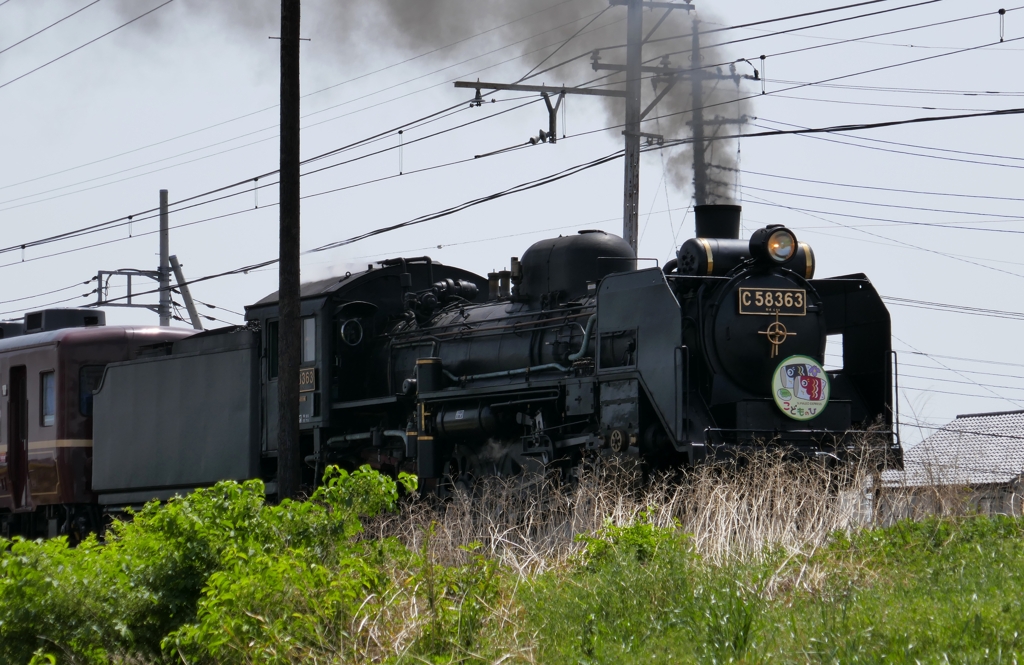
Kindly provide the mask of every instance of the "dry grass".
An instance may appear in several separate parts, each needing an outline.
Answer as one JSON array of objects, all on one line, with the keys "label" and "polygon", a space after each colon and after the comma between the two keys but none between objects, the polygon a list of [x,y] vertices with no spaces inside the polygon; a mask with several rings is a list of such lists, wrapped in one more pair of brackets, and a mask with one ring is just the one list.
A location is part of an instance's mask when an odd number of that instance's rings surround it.
[{"label": "dry grass", "polygon": [[827,542],[833,532],[886,524],[901,518],[920,519],[929,516],[958,516],[981,512],[1002,512],[995,503],[981,503],[978,492],[956,484],[927,487],[880,486],[877,463],[872,458],[837,466],[817,460],[795,461],[779,452],[760,452],[729,462],[703,466],[676,477],[643,478],[638,467],[611,463],[566,487],[543,479],[524,487],[523,483],[492,481],[478,485],[473,495],[457,494],[440,506],[421,501],[407,503],[398,514],[389,515],[367,525],[367,537],[394,536],[411,548],[420,549],[429,526],[434,525],[429,549],[438,562],[451,565],[466,561],[465,545],[480,543],[485,554],[525,577],[563,564],[582,550],[577,536],[592,534],[606,524],[624,526],[642,518],[658,526],[676,526],[691,535],[695,548],[709,564],[719,565],[754,560],[782,551],[791,556],[807,555]]},{"label": "dry grass", "polygon": [[864,490],[867,475],[857,465],[838,468],[808,461],[795,462],[778,453],[760,453],[727,463],[704,466],[683,475],[644,479],[639,469],[621,464],[605,466],[600,473],[588,473],[570,487],[539,481],[526,488],[516,483],[488,482],[477,487],[473,496],[459,493],[440,507],[423,502],[409,502],[399,514],[386,516],[368,525],[367,537],[395,536],[411,548],[419,549],[431,523],[434,531],[429,547],[437,561],[454,564],[465,561],[465,545],[479,542],[487,555],[524,576],[562,565],[582,549],[576,536],[592,534],[606,524],[626,525],[643,518],[658,526],[675,526],[692,535],[695,548],[712,565],[756,558],[779,548],[789,553],[807,553],[825,542],[833,531],[853,528],[867,519]]}]

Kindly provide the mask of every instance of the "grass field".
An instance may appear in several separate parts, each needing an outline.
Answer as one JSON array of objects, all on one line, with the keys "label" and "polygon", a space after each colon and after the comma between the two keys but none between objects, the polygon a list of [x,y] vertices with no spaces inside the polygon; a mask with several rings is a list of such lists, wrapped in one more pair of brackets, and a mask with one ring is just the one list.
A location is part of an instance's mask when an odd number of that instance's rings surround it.
[{"label": "grass field", "polygon": [[114,530],[104,545],[92,540],[73,550],[60,541],[7,543],[0,557],[0,662],[8,663],[660,663],[1017,663],[1024,651],[1024,520],[970,515],[963,504],[951,513],[879,527],[863,526],[864,491],[855,477],[766,458],[743,469],[710,469],[670,483],[641,483],[628,473],[586,480],[572,492],[497,487],[472,500],[456,499],[444,511],[398,500],[397,483],[374,472],[338,473],[307,502],[266,506],[260,482],[227,483],[160,506],[154,504]]}]

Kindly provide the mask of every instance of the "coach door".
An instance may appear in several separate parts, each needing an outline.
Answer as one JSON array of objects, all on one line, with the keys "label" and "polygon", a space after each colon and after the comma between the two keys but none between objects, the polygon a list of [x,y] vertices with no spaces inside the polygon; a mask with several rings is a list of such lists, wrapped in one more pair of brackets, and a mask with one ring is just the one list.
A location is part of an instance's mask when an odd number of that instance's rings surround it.
[{"label": "coach door", "polygon": [[8,411],[8,472],[12,484],[11,491],[14,508],[22,508],[26,502],[26,490],[28,455],[28,414],[27,373],[25,365],[10,368]]}]

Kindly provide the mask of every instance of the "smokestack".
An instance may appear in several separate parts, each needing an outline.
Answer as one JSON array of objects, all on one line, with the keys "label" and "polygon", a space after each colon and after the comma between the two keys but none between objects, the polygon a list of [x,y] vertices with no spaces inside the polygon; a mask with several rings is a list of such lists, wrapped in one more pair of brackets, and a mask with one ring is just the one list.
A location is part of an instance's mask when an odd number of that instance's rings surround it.
[{"label": "smokestack", "polygon": [[695,205],[696,237],[703,238],[730,239],[739,239],[740,229],[741,206],[724,204]]}]

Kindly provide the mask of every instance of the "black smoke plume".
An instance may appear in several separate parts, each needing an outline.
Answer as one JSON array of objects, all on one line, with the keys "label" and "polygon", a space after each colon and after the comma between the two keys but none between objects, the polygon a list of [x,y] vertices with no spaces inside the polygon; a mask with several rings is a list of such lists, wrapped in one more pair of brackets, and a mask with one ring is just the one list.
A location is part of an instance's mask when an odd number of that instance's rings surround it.
[{"label": "black smoke plume", "polygon": [[[595,86],[623,88],[624,74],[593,70],[590,55],[597,49],[602,63],[625,63],[625,6],[611,6],[604,0],[304,0],[303,5],[303,34],[313,39],[318,53],[336,70],[350,69],[354,61],[373,68],[387,52],[410,56],[484,33],[471,43],[493,48],[518,41],[519,54],[541,49],[522,59],[523,74],[582,28],[581,32],[539,67],[529,83],[579,85],[591,81]],[[747,113],[746,103],[734,101],[743,95],[740,76],[754,73],[748,64],[737,70],[733,58],[714,45],[725,38],[716,34],[700,35],[700,54],[694,57],[692,33],[694,24],[703,32],[721,26],[704,10],[691,13],[679,10],[644,10],[644,36],[653,31],[644,51],[645,64],[700,71],[707,77],[701,82],[702,107],[697,114],[706,137],[733,134],[742,127],[733,122]],[[262,40],[276,33],[280,4],[278,0],[177,0],[174,12],[156,12],[150,25],[157,30],[175,28],[181,20],[218,20],[230,31],[243,32]],[[736,144],[730,140],[710,140],[705,144],[704,160],[710,167],[695,174],[693,149],[687,146],[667,149],[667,177],[677,190],[694,193],[697,204],[730,202],[732,191],[729,174],[736,170]],[[690,76],[682,76],[641,126],[646,133],[663,135],[667,139],[688,138],[694,134],[694,88]],[[609,98],[587,98],[603,105],[609,126],[624,122],[624,102]],[[643,100],[644,107],[663,89],[667,80],[645,73]],[[117,0],[120,13],[133,17],[143,10],[138,0]],[[584,56],[566,65],[544,72],[546,68],[579,55]]]}]

